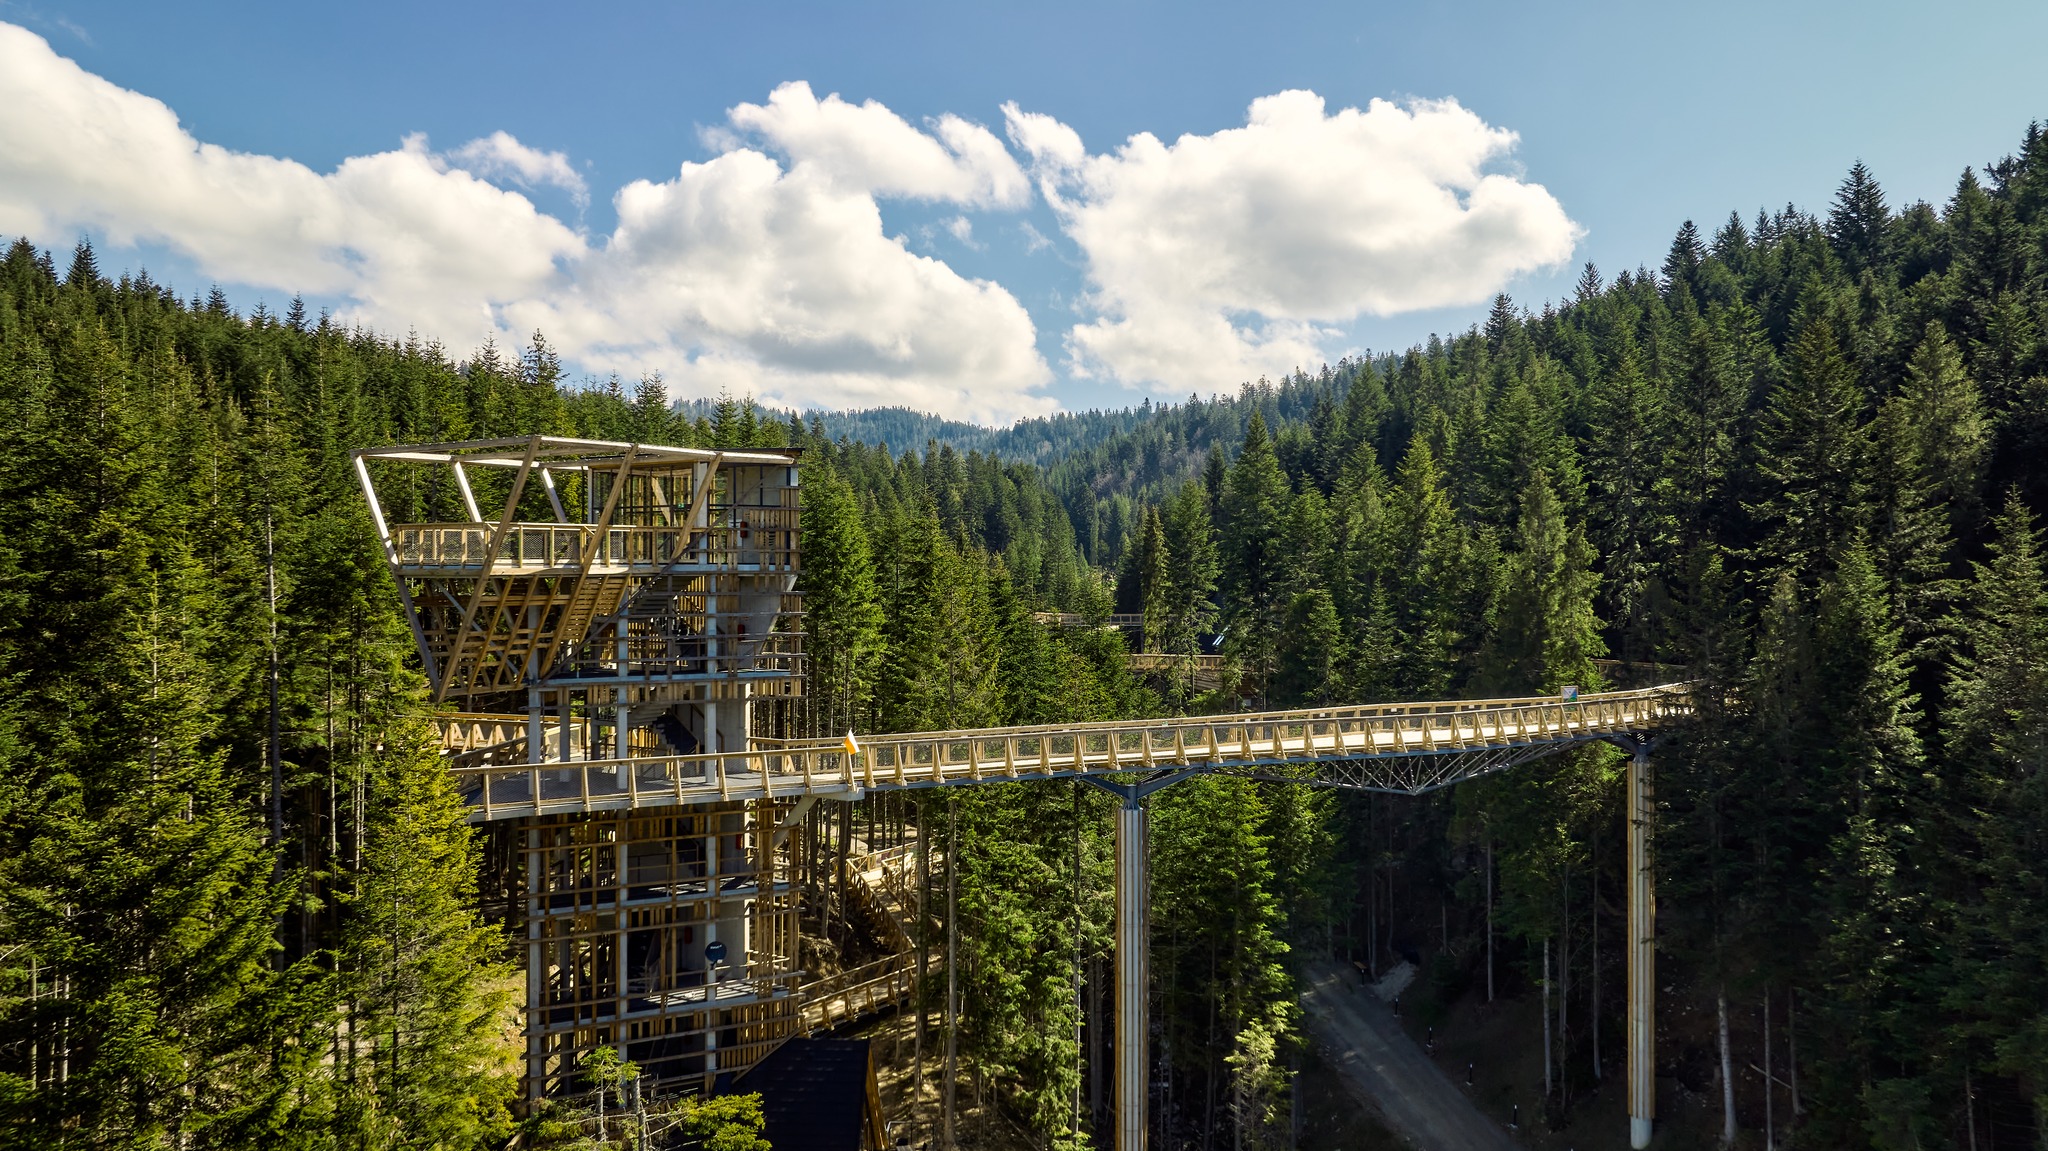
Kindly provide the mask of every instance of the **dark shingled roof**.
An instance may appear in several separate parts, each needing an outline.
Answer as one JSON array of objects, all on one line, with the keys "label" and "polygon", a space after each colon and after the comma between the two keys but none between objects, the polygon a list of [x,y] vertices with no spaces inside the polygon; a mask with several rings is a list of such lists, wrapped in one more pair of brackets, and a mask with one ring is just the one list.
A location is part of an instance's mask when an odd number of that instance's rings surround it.
[{"label": "dark shingled roof", "polygon": [[761,1094],[765,1126],[762,1134],[776,1151],[865,1151],[864,1135],[870,1066],[870,1040],[797,1038],[788,1040],[732,1083],[731,1092]]}]

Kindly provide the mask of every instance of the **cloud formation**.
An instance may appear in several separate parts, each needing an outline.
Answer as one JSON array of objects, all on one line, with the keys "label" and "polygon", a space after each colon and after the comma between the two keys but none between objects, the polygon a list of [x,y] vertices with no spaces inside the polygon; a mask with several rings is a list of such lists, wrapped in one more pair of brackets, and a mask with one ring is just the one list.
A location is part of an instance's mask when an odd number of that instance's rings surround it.
[{"label": "cloud formation", "polygon": [[[831,93],[820,102],[806,81],[779,84],[766,105],[740,104],[728,112],[733,127],[756,135],[792,161],[794,171],[821,178],[837,187],[894,196],[988,208],[1017,208],[1030,202],[1030,180],[1002,142],[986,128],[950,114],[935,119],[927,135],[873,99],[856,106]],[[730,132],[712,133],[710,143],[724,151],[734,146]]]},{"label": "cloud formation", "polygon": [[962,278],[941,261],[913,254],[883,234],[879,207],[869,194],[844,189],[800,164],[788,171],[760,152],[741,149],[702,163],[684,163],[674,181],[629,183],[613,200],[620,221],[606,244],[554,298],[523,301],[505,309],[519,330],[537,326],[577,348],[585,363],[628,370],[679,350],[675,333],[687,333],[696,352],[683,379],[690,390],[748,392],[777,402],[852,405],[904,404],[973,419],[1003,421],[1052,408],[1032,391],[1050,376],[1034,345],[1035,331],[1025,309],[1000,285]]},{"label": "cloud formation", "polygon": [[[117,244],[162,243],[225,282],[353,300],[346,317],[390,330],[416,329],[460,347],[489,335],[517,338],[539,326],[571,357],[596,370],[661,368],[681,390],[704,393],[723,387],[793,404],[904,403],[958,417],[1000,422],[1053,407],[1039,391],[1049,378],[1027,313],[1000,285],[963,278],[942,262],[913,254],[883,233],[878,194],[993,208],[1028,201],[1030,183],[989,130],[949,116],[921,132],[879,105],[816,99],[804,84],[779,87],[766,104],[735,107],[723,155],[682,166],[671,181],[635,181],[616,193],[617,228],[596,239],[537,209],[527,197],[484,178],[588,192],[565,156],[529,148],[502,131],[438,155],[417,135],[393,151],[351,158],[325,174],[288,159],[238,153],[194,139],[165,104],[89,74],[30,31],[0,23],[0,233],[39,237],[83,228]],[[746,132],[789,161],[743,145]]]},{"label": "cloud formation", "polygon": [[[568,191],[579,206],[588,204],[587,184],[563,153],[542,151],[525,146],[507,132],[498,129],[489,136],[470,141],[446,155],[445,160],[484,178],[505,177],[524,187],[553,186]],[[424,146],[424,138],[416,135],[407,139],[408,147],[417,139]]]},{"label": "cloud formation", "polygon": [[1076,375],[1174,387],[1221,385],[1318,359],[1336,324],[1356,317],[1481,302],[1518,274],[1566,261],[1582,232],[1545,188],[1491,168],[1511,152],[1518,139],[1450,100],[1394,104],[1381,100],[1329,114],[1320,95],[1289,90],[1252,102],[1245,126],[1165,144],[1149,133],[1133,136],[1113,153],[1090,155],[1076,131],[1050,117],[1005,104],[1008,135],[1030,159],[1041,189],[1086,260],[1095,318],[1072,326],[1065,340]]},{"label": "cloud formation", "polygon": [[[388,331],[414,330],[460,349],[542,330],[578,366],[630,375],[657,368],[685,394],[730,390],[797,406],[902,404],[958,418],[1000,422],[1053,409],[1032,316],[1001,284],[967,277],[885,231],[880,200],[941,207],[915,234],[984,252],[969,212],[1024,210],[1041,194],[1080,256],[1087,289],[1064,340],[1070,374],[1171,391],[1218,388],[1327,357],[1341,325],[1361,316],[1480,302],[1521,273],[1567,260],[1581,231],[1545,189],[1501,168],[1518,139],[1448,99],[1329,110],[1317,94],[1292,90],[1253,101],[1244,126],[1166,142],[1140,133],[1109,153],[1091,154],[1077,131],[1053,118],[1004,105],[1007,139],[953,114],[914,124],[874,100],[856,104],[791,81],[702,133],[713,157],[680,165],[670,180],[634,180],[611,196],[617,224],[598,235],[580,225],[592,189],[566,154],[529,147],[504,130],[437,152],[421,134],[321,173],[288,158],[239,153],[194,139],[165,104],[88,73],[30,31],[0,22],[0,232],[44,241],[82,229],[117,245],[163,244],[222,282],[346,301],[341,317]],[[579,209],[574,225],[539,209],[525,192],[565,190]],[[1013,234],[1027,256],[1053,243],[1022,219]]]}]

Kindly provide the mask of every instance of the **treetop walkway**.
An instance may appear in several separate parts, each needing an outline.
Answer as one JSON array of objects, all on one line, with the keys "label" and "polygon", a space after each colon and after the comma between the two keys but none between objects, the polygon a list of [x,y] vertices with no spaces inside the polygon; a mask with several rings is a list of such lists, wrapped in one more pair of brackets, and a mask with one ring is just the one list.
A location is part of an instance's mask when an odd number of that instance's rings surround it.
[{"label": "treetop walkway", "polygon": [[[578,1058],[611,1033],[705,1077],[742,1066],[801,1022],[781,1007],[740,1019],[707,989],[699,1002],[679,993],[716,984],[722,962],[770,982],[793,980],[795,903],[772,882],[778,842],[812,803],[893,790],[1074,778],[1116,795],[1116,1075],[1118,1151],[1142,1151],[1146,1139],[1148,966],[1145,797],[1198,773],[1416,795],[1599,740],[1629,750],[1629,1105],[1635,1146],[1650,1139],[1652,942],[1649,748],[1657,732],[1692,711],[1685,684],[1575,696],[1330,707],[1208,716],[774,741],[756,733],[792,729],[804,682],[798,454],[787,450],[733,451],[536,436],[356,450],[353,465],[434,699],[464,708],[440,718],[443,749],[473,822],[497,825],[522,867],[528,959],[528,1085],[534,1094],[572,1074]],[[584,900],[632,898],[640,875],[704,877],[704,891],[584,924]],[[1141,617],[1045,614],[1054,626],[1143,626]],[[756,875],[754,896],[728,898],[720,880]],[[621,1005],[646,1005],[659,1019],[620,1022]]]},{"label": "treetop walkway", "polygon": [[[1085,777],[1113,780],[1133,772],[1183,774],[1218,772],[1265,780],[1417,795],[1585,743],[1644,735],[1691,711],[1688,686],[1669,684],[1651,688],[1584,695],[1570,703],[1553,697],[1314,708],[1209,716],[854,736],[854,754],[843,739],[760,744],[749,752],[585,758],[580,740],[569,743],[570,757],[527,761],[524,716],[449,715],[439,722],[472,821],[797,796],[848,799],[873,791]],[[543,754],[558,755],[559,740],[542,739]]]}]

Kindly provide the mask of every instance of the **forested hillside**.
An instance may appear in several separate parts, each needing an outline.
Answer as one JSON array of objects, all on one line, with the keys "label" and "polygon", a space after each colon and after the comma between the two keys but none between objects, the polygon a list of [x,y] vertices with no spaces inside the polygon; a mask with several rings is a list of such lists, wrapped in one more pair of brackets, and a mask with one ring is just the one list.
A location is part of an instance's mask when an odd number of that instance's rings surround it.
[{"label": "forested hillside", "polygon": [[[2048,1085],[2048,891],[2037,871],[2048,823],[2041,740],[2048,721],[2038,510],[2048,496],[2048,348],[2040,343],[2048,138],[2030,129],[2019,155],[1962,178],[1948,203],[1891,209],[1870,172],[1854,168],[1824,217],[1788,209],[1679,232],[1657,271],[1584,272],[1576,298],[1529,315],[1500,298],[1484,326],[1422,347],[1244,389],[1236,398],[1159,408],[1045,468],[1089,557],[1116,561],[1118,610],[1143,613],[1147,645],[1175,652],[1220,645],[1240,674],[1232,699],[1274,705],[1546,692],[1632,669],[1698,677],[1710,706],[1661,752],[1663,956],[1692,1042],[1665,1053],[1681,1080],[1726,1098],[1730,1128],[1762,1120],[1757,1082],[1740,1074],[1767,1024],[1796,1046],[1795,1088],[1777,1112],[1819,1146],[1921,1146],[2039,1129]],[[1533,978],[1544,950],[1555,953],[1556,1116],[1615,1069],[1619,1035],[1620,781],[1613,752],[1586,751],[1423,801],[1387,803],[1215,784],[1161,796],[1162,826],[1244,838],[1196,858],[1246,860],[1253,873],[1219,880],[1274,902],[1205,904],[1170,887],[1193,878],[1162,861],[1156,929],[1168,940],[1223,913],[1300,947],[1430,937],[1433,917],[1469,980],[1481,960],[1483,861],[1493,859],[1511,962]],[[1285,1009],[1255,1009],[1271,945],[1229,951],[1207,932],[1191,970],[1165,963],[1167,1130],[1246,1123],[1249,1071],[1230,1054],[1289,1031]],[[1229,706],[1155,683],[1167,708]],[[1059,820],[1046,815],[1044,870],[1059,871]],[[1062,910],[1049,908],[1038,932],[1057,938]],[[1720,1013],[1736,1019],[1727,1044],[1713,1042]]]},{"label": "forested hillside", "polygon": [[[350,447],[541,432],[692,445],[801,447],[811,732],[914,730],[1317,703],[1546,693],[1649,670],[1699,679],[1702,715],[1657,750],[1665,1074],[1727,1103],[1729,1128],[1759,1126],[1762,1022],[1797,1051],[1775,1118],[1806,1146],[1894,1148],[2040,1140],[2048,1117],[2048,585],[2040,515],[2048,506],[2048,136],[2030,128],[2018,155],[1963,177],[1946,204],[1893,206],[1859,165],[1822,216],[1791,209],[1681,230],[1657,268],[1582,276],[1576,297],[1531,314],[1501,297],[1483,327],[1211,401],[1049,421],[973,447],[875,446],[730,401],[683,415],[658,381],[571,388],[545,341],[458,356],[437,345],[178,296],[138,274],[108,279],[81,245],[63,270],[24,239],[0,261],[0,976],[0,1146],[483,1147],[509,1136],[517,1050],[508,949],[477,897],[477,851],[437,759],[406,632],[346,459]],[[1299,1042],[1291,956],[1330,951],[1375,963],[1429,940],[1432,995],[1542,994],[1554,1074],[1539,1090],[1559,1124],[1619,1067],[1622,822],[1617,752],[1590,748],[1416,800],[1196,779],[1151,800],[1158,1146],[1285,1146]],[[1074,1145],[1103,1131],[1109,807],[1070,784],[925,793],[865,811],[922,826],[950,863],[958,962],[960,1080],[1032,1146]],[[1133,678],[1115,632],[1044,628],[1031,611],[1139,612],[1148,648],[1225,654],[1223,690]]]}]

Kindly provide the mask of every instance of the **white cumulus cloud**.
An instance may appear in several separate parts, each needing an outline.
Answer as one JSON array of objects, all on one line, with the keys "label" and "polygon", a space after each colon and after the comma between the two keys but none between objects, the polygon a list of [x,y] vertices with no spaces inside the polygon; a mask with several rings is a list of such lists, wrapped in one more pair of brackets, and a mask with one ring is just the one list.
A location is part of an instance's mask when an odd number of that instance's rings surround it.
[{"label": "white cumulus cloud", "polygon": [[369,314],[432,331],[482,333],[495,295],[540,290],[556,273],[557,261],[581,253],[584,244],[567,226],[537,211],[528,200],[440,163],[420,146],[349,159],[324,176],[290,160],[234,152],[192,139],[165,104],[110,84],[55,54],[40,36],[0,23],[0,232],[41,237],[66,229],[87,229],[118,244],[161,242],[190,255],[209,273],[226,281],[354,298]]},{"label": "white cumulus cloud", "polygon": [[[810,169],[841,187],[874,193],[986,207],[1021,207],[1030,200],[1030,182],[1016,160],[991,131],[952,114],[941,116],[924,133],[873,99],[855,106],[834,93],[820,101],[807,83],[799,81],[778,85],[765,105],[739,104],[728,115],[735,128],[761,136],[773,149],[787,155],[798,170]],[[713,143],[727,142],[728,133],[719,132]]]},{"label": "white cumulus cloud", "polygon": [[[528,147],[502,129],[486,137],[473,140],[447,154],[446,159],[456,166],[485,177],[506,177],[524,187],[553,186],[568,191],[580,206],[588,202],[588,186],[563,152],[548,152]],[[408,137],[408,144],[421,137]]]},{"label": "white cumulus cloud", "polygon": [[620,222],[603,252],[561,296],[508,308],[518,326],[558,332],[590,362],[625,369],[676,362],[682,332],[696,355],[687,368],[668,373],[691,390],[749,392],[780,403],[899,404],[976,419],[1002,421],[1051,408],[1030,391],[1050,376],[1034,345],[1035,331],[1025,309],[999,285],[962,278],[941,261],[913,254],[885,235],[875,200],[798,166],[788,172],[763,153],[738,149],[704,163],[685,163],[673,181],[631,183],[614,198]]},{"label": "white cumulus cloud", "polygon": [[1494,168],[1518,142],[1514,132],[1491,126],[1452,100],[1370,104],[1329,113],[1320,95],[1289,90],[1253,101],[1245,126],[1164,143],[1149,133],[1133,136],[1113,153],[1090,155],[1077,132],[1050,117],[1005,105],[1008,136],[1030,158],[1041,188],[1086,261],[1094,319],[1072,326],[1065,339],[1073,371],[1134,384],[1221,385],[1318,359],[1334,324],[1379,314],[1480,302],[1519,274],[1566,261],[1582,232],[1545,188]]},{"label": "white cumulus cloud", "polygon": [[[942,262],[913,254],[885,234],[875,196],[900,196],[980,207],[1017,206],[1031,195],[1024,173],[989,130],[946,116],[922,132],[875,103],[856,106],[785,84],[762,106],[735,107],[725,152],[664,182],[634,181],[613,197],[619,224],[608,236],[587,236],[482,176],[588,194],[566,156],[532,149],[502,132],[437,155],[416,135],[392,151],[350,158],[325,174],[286,158],[239,153],[194,139],[165,104],[86,72],[30,31],[0,22],[0,232],[43,240],[82,229],[119,245],[164,244],[223,282],[349,299],[349,318],[394,331],[415,329],[461,348],[488,335],[518,339],[538,325],[572,358],[594,369],[661,370],[685,391],[735,390],[794,404],[905,403],[957,417],[998,421],[1051,409],[1040,390],[1049,378],[1027,313],[1000,285],[963,278]],[[754,133],[789,164],[742,144],[741,133]]]}]

